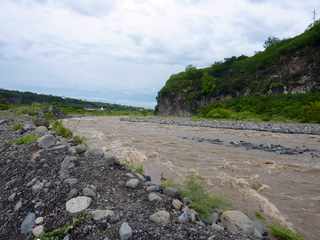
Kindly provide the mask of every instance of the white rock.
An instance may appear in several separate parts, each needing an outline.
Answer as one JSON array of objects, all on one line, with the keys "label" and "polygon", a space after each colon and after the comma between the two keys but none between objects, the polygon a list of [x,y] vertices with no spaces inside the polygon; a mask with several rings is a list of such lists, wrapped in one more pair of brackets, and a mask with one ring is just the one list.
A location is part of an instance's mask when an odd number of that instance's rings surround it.
[{"label": "white rock", "polygon": [[43,217],[39,217],[35,219],[35,223],[38,225],[42,223],[43,223],[44,219]]},{"label": "white rock", "polygon": [[163,210],[159,211],[150,216],[150,220],[155,223],[165,225],[169,223],[170,221],[170,216],[169,212],[165,211],[166,210]]},{"label": "white rock", "polygon": [[35,237],[39,237],[40,235],[44,233],[44,226],[42,225],[41,225],[34,227],[32,230],[32,232]]},{"label": "white rock", "polygon": [[139,180],[137,179],[129,179],[131,180],[127,181],[126,186],[129,188],[136,188],[139,184]]},{"label": "white rock", "polygon": [[120,240],[129,240],[132,236],[132,230],[128,223],[124,222],[124,224],[123,222],[119,230]]},{"label": "white rock", "polygon": [[162,199],[158,194],[151,192],[153,193],[149,193],[148,197],[149,201],[153,202],[154,201],[161,201]]},{"label": "white rock", "polygon": [[74,214],[74,213],[78,213],[88,208],[90,205],[92,201],[93,200],[89,197],[83,196],[78,196],[80,197],[73,198],[66,202],[66,209],[69,213]]}]

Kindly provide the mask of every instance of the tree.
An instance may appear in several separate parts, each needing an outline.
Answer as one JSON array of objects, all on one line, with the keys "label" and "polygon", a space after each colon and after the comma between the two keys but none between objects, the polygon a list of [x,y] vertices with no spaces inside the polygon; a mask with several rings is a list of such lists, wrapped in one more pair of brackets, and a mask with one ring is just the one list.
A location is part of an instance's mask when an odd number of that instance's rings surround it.
[{"label": "tree", "polygon": [[277,44],[281,41],[279,38],[273,37],[268,37],[268,38],[264,43],[264,48],[266,49],[271,47]]}]

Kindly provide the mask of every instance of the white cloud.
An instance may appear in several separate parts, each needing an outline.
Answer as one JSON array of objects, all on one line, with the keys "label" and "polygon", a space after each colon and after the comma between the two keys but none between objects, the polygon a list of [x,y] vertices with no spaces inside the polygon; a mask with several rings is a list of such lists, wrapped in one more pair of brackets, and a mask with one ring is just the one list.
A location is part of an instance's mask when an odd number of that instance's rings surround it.
[{"label": "white cloud", "polygon": [[[66,87],[76,87],[80,90],[89,87],[94,88],[116,89],[120,92],[131,91],[141,94],[148,92],[153,94],[163,85],[169,74],[181,69],[188,64],[203,66],[232,55],[249,54],[261,49],[263,41],[271,34],[282,38],[292,36],[303,31],[311,21],[313,8],[320,8],[319,0],[284,0],[280,1],[270,0],[230,0],[226,1],[208,0],[63,0],[2,0],[0,6],[0,67],[12,81],[0,80],[7,86],[14,82],[16,87],[23,81],[22,76],[35,79],[33,83],[44,87],[60,85],[64,83]],[[21,73],[5,67],[9,65],[15,66]],[[39,73],[38,68],[45,69]]]}]

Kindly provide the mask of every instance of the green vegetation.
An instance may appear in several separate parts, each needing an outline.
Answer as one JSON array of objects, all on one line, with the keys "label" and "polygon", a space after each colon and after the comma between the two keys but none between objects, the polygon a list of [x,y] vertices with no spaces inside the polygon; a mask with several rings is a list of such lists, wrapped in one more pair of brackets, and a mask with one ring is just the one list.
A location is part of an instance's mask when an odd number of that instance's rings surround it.
[{"label": "green vegetation", "polygon": [[62,122],[60,121],[55,121],[54,123],[53,121],[52,128],[58,136],[59,136],[69,139],[73,137],[73,134],[71,130],[63,126]]},{"label": "green vegetation", "polygon": [[274,224],[270,226],[270,230],[273,237],[274,236],[276,239],[281,240],[304,240],[304,239],[300,234],[296,233],[289,229],[276,224]]},{"label": "green vegetation", "polygon": [[73,135],[73,142],[74,140],[75,144],[80,145],[81,144],[85,144],[86,142],[86,141],[85,137],[83,137],[75,135],[74,137]]},{"label": "green vegetation", "polygon": [[14,131],[18,131],[22,129],[23,127],[21,123],[14,123],[12,126],[12,130]]},{"label": "green vegetation", "polygon": [[191,200],[191,204],[190,207],[199,213],[201,219],[207,219],[212,213],[214,209],[226,209],[230,207],[230,203],[228,201],[221,197],[208,192],[205,188],[205,184],[199,176],[195,175],[191,175],[186,177],[185,181],[180,185],[176,183],[169,179],[165,180],[161,182],[161,187],[165,188],[172,187],[177,188],[182,197],[185,197]]},{"label": "green vegetation", "polygon": [[125,163],[124,161],[124,165],[131,171],[135,173],[137,173],[143,175],[144,175],[144,168],[143,164],[130,162],[126,161]]},{"label": "green vegetation", "polygon": [[[222,62],[217,62],[206,68],[198,69],[192,66],[187,66],[185,71],[172,75],[158,94],[157,100],[164,98],[172,99],[177,98],[182,106],[181,107],[193,113],[197,113],[204,100],[210,100],[215,99],[219,101],[227,97],[232,98],[249,94],[259,96],[275,95],[275,101],[272,100],[273,97],[256,97],[240,98],[239,100],[222,102],[222,106],[211,108],[212,112],[206,111],[204,117],[216,118],[239,119],[254,119],[267,120],[271,119],[280,120],[284,119],[315,122],[319,122],[319,115],[317,115],[319,107],[318,103],[311,105],[312,102],[320,101],[319,94],[315,92],[313,101],[309,101],[310,97],[308,95],[305,100],[302,95],[278,96],[274,94],[283,93],[286,87],[298,85],[301,78],[301,74],[289,74],[285,72],[280,77],[279,72],[285,63],[285,59],[302,56],[311,65],[317,66],[320,52],[320,22],[318,22],[299,35],[289,39],[280,40],[276,38],[269,38],[265,44],[265,50],[257,53],[251,57],[243,56],[227,58]],[[235,104],[244,106],[241,110],[235,109],[230,105]],[[258,100],[258,108],[251,104],[252,100]],[[264,110],[261,102],[267,100],[267,105]],[[286,108],[281,108],[279,117],[274,110],[279,110],[283,105]],[[249,109],[244,109],[248,100],[250,103]],[[309,115],[305,118],[301,117],[305,113]],[[300,99],[304,102],[301,104],[297,103]],[[315,79],[318,73],[314,73]],[[295,105],[284,105],[293,103]],[[309,109],[304,109],[309,105]],[[294,115],[298,112],[298,116]],[[300,109],[293,109],[296,107]]]},{"label": "green vegetation", "polygon": [[71,231],[77,227],[87,219],[89,217],[85,214],[82,214],[78,216],[73,218],[72,223],[69,223],[62,226],[58,228],[45,233],[40,236],[40,238],[36,238],[34,239],[47,240],[61,240]]},{"label": "green vegetation", "polygon": [[257,219],[263,222],[267,221],[266,220],[266,219],[262,213],[257,211],[256,213],[255,211],[255,215]]},{"label": "green vegetation", "polygon": [[32,134],[28,134],[18,138],[19,139],[14,140],[13,143],[18,145],[29,144],[33,143],[37,141],[39,137],[36,135]]},{"label": "green vegetation", "polygon": [[316,123],[320,123],[320,93],[308,93],[304,94],[296,94],[268,96],[246,96],[223,101],[204,107],[199,110],[198,116],[203,118],[224,119],[243,120],[266,121],[292,121]]},{"label": "green vegetation", "polygon": [[215,196],[207,191],[204,187],[204,183],[201,178],[195,175],[190,175],[192,176],[187,177],[184,183],[180,188],[180,192],[183,197],[186,197],[192,201],[190,207],[198,212],[201,218],[204,219],[208,218],[214,209],[224,209],[230,206],[228,202],[224,199],[220,197]]}]

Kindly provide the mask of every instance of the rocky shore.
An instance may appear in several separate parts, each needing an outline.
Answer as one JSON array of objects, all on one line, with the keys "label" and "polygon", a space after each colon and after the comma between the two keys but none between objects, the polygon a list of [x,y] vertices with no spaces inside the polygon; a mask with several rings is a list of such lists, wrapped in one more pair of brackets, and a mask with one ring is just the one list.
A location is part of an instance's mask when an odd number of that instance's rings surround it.
[{"label": "rocky shore", "polygon": [[320,124],[310,124],[288,123],[277,123],[261,122],[257,123],[253,122],[231,121],[223,120],[200,120],[194,121],[190,118],[174,117],[169,118],[161,117],[125,117],[120,120],[130,122],[147,122],[161,124],[183,126],[199,127],[218,128],[224,129],[247,130],[262,131],[278,133],[301,134],[305,134],[320,135]]},{"label": "rocky shore", "polygon": [[[265,229],[259,222],[250,220],[246,215],[239,211],[214,211],[210,222],[203,222],[195,211],[189,207],[190,202],[180,196],[176,189],[168,188],[163,188],[150,182],[150,177],[131,172],[111,155],[98,149],[89,149],[85,144],[77,145],[74,141],[62,138],[44,126],[36,126],[28,119],[7,118],[0,120],[0,181],[1,185],[0,192],[0,239],[41,239],[46,240],[99,239],[103,240],[114,239],[218,239],[223,240],[268,239]],[[35,142],[24,144],[17,144],[16,139],[33,134],[39,137]],[[18,130],[13,130],[12,125],[18,122],[23,127]]]}]

